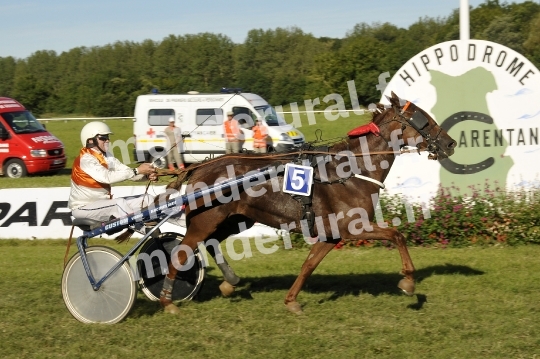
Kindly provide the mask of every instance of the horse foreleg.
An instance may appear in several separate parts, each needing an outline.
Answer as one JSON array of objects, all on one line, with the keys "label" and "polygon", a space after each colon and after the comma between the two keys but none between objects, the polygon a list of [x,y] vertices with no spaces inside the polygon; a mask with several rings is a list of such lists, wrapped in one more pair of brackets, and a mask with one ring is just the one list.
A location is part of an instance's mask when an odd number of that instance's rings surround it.
[{"label": "horse foreleg", "polygon": [[393,243],[397,246],[402,260],[402,269],[401,273],[405,276],[398,284],[398,286],[406,295],[410,296],[414,295],[415,289],[414,273],[415,269],[409,254],[406,244],[406,239],[401,233],[396,231],[397,233],[394,237]]},{"label": "horse foreleg", "polygon": [[296,300],[298,294],[306,281],[326,255],[333,249],[336,243],[326,242],[316,242],[311,249],[309,254],[302,266],[300,273],[289,290],[285,299],[285,304],[288,310],[297,314],[302,314],[302,309],[300,305]]},{"label": "horse foreleg", "polygon": [[407,295],[412,296],[415,290],[414,273],[415,269],[406,245],[406,240],[404,236],[394,228],[380,228],[375,223],[371,223],[373,230],[371,231],[364,231],[361,235],[360,239],[371,240],[369,239],[380,240],[388,240],[395,244],[400,254],[402,262],[402,268],[401,273],[405,277],[398,283],[398,287]]}]

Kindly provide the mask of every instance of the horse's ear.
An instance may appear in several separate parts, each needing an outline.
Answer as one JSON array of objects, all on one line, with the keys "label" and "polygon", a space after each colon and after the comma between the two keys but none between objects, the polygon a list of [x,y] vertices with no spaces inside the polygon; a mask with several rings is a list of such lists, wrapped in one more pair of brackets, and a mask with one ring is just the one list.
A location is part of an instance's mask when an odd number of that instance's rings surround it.
[{"label": "horse's ear", "polygon": [[388,99],[393,106],[395,106],[399,107],[400,105],[400,99],[392,90],[391,93],[391,97],[389,97],[387,96]]}]

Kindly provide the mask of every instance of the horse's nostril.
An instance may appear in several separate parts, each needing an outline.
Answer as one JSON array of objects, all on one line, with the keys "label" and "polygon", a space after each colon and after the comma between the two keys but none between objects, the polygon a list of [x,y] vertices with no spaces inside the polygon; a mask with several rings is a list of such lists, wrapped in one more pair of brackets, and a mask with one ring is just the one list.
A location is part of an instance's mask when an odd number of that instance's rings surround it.
[{"label": "horse's nostril", "polygon": [[453,141],[449,143],[447,147],[450,149],[451,149],[455,148],[457,144],[456,141]]}]

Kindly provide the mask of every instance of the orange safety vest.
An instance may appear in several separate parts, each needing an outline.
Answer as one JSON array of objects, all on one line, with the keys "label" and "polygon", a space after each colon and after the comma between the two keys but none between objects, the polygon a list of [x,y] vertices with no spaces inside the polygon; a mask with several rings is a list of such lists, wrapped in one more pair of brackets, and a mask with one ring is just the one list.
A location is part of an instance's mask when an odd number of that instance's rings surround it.
[{"label": "orange safety vest", "polygon": [[227,142],[235,142],[239,141],[240,130],[239,129],[237,121],[233,119],[234,120],[228,120],[224,122],[224,126],[226,138]]},{"label": "orange safety vest", "polygon": [[266,143],[267,131],[265,127],[261,125],[257,125],[253,127],[253,131],[254,147],[257,148],[265,147]]},{"label": "orange safety vest", "polygon": [[103,188],[108,191],[109,195],[111,194],[111,185],[106,183],[102,183],[97,181],[81,169],[80,165],[80,161],[81,157],[85,154],[89,154],[97,158],[101,165],[108,169],[108,165],[104,157],[101,153],[94,151],[91,149],[85,147],[81,149],[79,156],[75,160],[73,164],[72,172],[71,177],[74,183],[81,186],[93,188]]}]

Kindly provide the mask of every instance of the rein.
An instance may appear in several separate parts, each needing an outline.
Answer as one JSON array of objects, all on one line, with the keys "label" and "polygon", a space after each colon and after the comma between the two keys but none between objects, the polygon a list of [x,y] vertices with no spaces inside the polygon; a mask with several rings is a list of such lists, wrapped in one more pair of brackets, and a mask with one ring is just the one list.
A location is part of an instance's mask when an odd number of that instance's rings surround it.
[{"label": "rein", "polygon": [[[425,151],[430,152],[430,156],[437,156],[433,154],[439,146],[436,143],[442,130],[441,128],[435,138],[431,138],[430,134],[424,130],[428,125],[428,119],[419,111],[415,110],[409,119],[404,116],[411,103],[409,100],[400,111],[397,107],[393,107],[395,113],[393,117],[389,120],[380,124],[379,126],[385,125],[394,121],[398,122],[403,126],[408,126],[414,128],[428,143],[427,149],[418,148],[414,150],[409,150],[401,149],[399,153],[419,153]],[[229,154],[230,158],[235,158],[253,160],[268,159],[289,160],[289,157],[296,157],[304,155],[315,155],[319,154],[326,155],[337,155],[337,152],[333,152],[310,150],[301,150],[297,151],[277,154],[270,154],[255,156],[247,156],[240,154]],[[194,165],[182,170],[158,170],[158,176],[165,176],[179,174],[185,172],[191,171],[215,162],[219,158],[215,158],[210,160]],[[381,151],[369,152],[368,155],[378,155],[395,154],[395,151]],[[365,156],[365,153],[361,152],[352,154],[353,157]],[[283,159],[284,156],[288,158]]]},{"label": "rein", "polygon": [[[337,152],[315,151],[310,150],[306,151],[301,151],[289,152],[281,154],[273,154],[254,156],[245,156],[238,154],[228,154],[229,158],[235,158],[255,160],[268,159],[278,159],[284,157],[296,157],[303,154],[337,155],[339,153]],[[168,176],[182,173],[183,172],[191,171],[210,164],[220,159],[219,157],[196,164],[194,164],[185,169],[171,171],[167,169],[159,170],[158,168],[158,176]],[[426,151],[426,149],[401,149],[400,154],[410,153],[418,153]],[[369,155],[394,154],[394,151],[376,151],[374,152],[369,152]],[[363,152],[358,153],[352,153],[351,157],[357,157],[364,156]],[[281,160],[289,160],[288,158]]]}]

